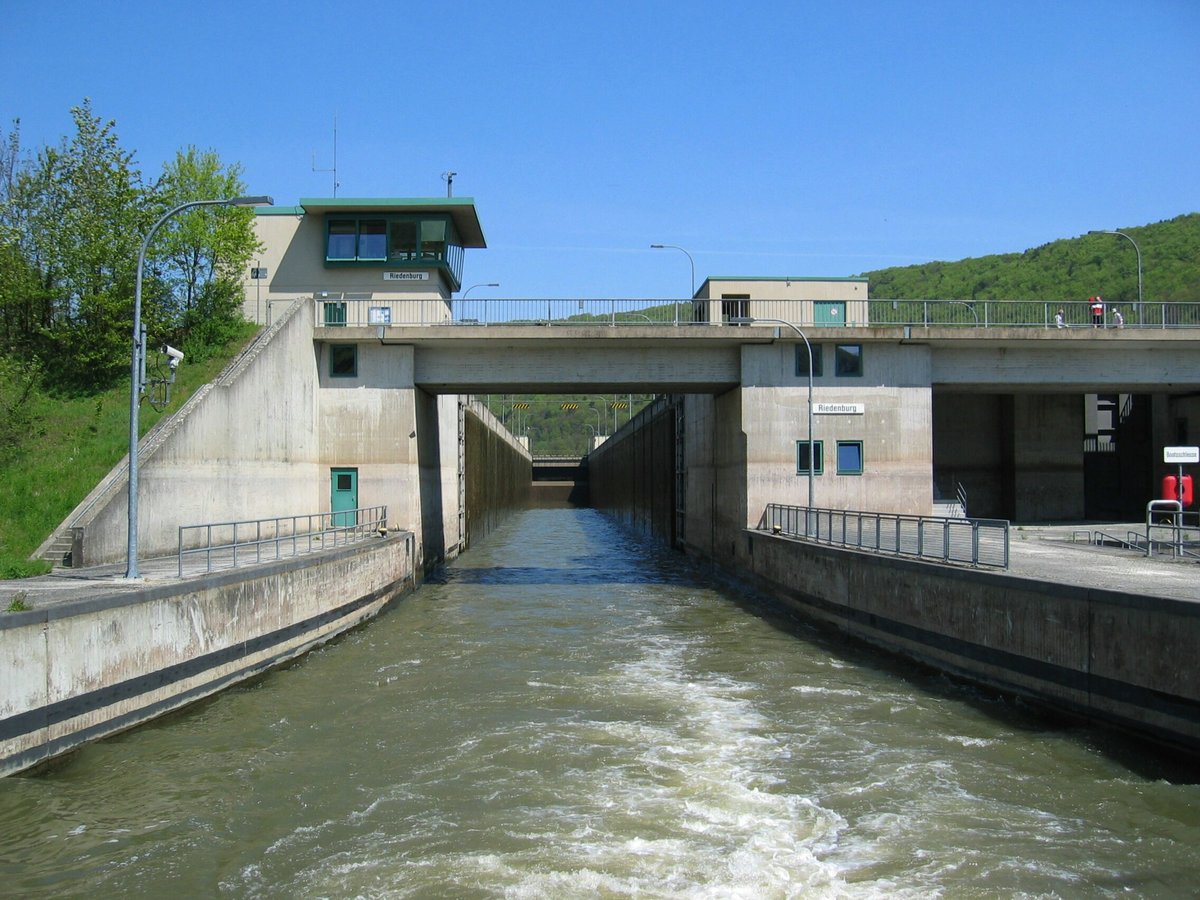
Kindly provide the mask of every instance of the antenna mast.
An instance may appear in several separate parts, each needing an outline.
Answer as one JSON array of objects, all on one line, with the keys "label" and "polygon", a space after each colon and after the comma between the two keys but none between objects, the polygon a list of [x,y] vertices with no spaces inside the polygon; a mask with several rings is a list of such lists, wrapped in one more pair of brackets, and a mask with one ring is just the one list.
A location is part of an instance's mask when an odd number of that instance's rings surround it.
[{"label": "antenna mast", "polygon": [[442,173],[442,179],[446,182],[447,188],[447,198],[452,197],[452,185],[454,177],[459,173],[452,171],[446,171]]},{"label": "antenna mast", "polygon": [[331,172],[333,179],[333,192],[332,196],[336,198],[338,187],[341,185],[337,178],[337,115],[335,114],[333,122],[333,163],[332,168],[325,168],[319,169],[316,165],[316,154],[313,150],[312,172]]}]

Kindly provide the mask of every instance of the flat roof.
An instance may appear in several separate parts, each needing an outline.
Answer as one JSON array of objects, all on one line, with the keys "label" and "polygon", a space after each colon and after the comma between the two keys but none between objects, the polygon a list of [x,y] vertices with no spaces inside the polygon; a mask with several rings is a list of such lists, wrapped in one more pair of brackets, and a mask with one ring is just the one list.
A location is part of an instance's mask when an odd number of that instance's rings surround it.
[{"label": "flat roof", "polygon": [[432,198],[301,198],[298,205],[293,207],[260,207],[255,211],[261,215],[302,215],[306,214],[353,213],[437,213],[449,215],[453,222],[463,246],[467,248],[486,248],[486,243],[478,217],[473,198],[467,197]]},{"label": "flat roof", "polygon": [[769,282],[856,282],[865,283],[870,280],[867,276],[843,276],[831,277],[809,276],[708,276],[704,282],[748,281]]}]

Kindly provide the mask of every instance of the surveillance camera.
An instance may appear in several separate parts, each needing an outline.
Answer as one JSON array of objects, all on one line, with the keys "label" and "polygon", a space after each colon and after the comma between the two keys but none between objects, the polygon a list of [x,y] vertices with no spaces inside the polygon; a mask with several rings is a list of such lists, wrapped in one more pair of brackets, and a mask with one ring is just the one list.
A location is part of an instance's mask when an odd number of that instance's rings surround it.
[{"label": "surveillance camera", "polygon": [[168,357],[168,365],[173,371],[184,357],[183,352],[169,345],[163,345],[163,351]]}]

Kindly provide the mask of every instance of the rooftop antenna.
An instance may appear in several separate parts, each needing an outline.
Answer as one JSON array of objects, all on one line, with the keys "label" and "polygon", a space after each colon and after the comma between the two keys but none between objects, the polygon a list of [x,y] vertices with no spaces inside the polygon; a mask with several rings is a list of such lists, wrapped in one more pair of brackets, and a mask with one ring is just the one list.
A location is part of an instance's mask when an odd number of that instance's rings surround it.
[{"label": "rooftop antenna", "polygon": [[316,163],[316,154],[313,150],[312,172],[331,172],[333,179],[333,192],[332,196],[336,198],[338,188],[341,184],[337,179],[337,117],[335,113],[333,124],[333,163],[332,168],[324,169],[317,168]]},{"label": "rooftop antenna", "polygon": [[459,173],[452,171],[444,171],[441,176],[447,185],[447,198],[452,198],[452,185],[454,177]]}]

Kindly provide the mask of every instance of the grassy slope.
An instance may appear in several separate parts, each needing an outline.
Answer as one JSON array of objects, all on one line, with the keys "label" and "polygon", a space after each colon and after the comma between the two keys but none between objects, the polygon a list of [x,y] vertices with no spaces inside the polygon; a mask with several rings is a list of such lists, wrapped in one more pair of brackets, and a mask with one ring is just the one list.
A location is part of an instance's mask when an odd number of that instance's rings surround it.
[{"label": "grassy slope", "polygon": [[[50,567],[27,558],[128,451],[129,393],[128,383],[93,396],[64,398],[37,394],[31,401],[34,424],[23,448],[14,457],[0,462],[0,577],[9,578],[44,572]],[[245,344],[245,340],[230,345],[223,354],[199,363],[186,362],[179,368],[170,405],[160,413],[144,401],[139,412],[139,425],[142,435],[163,417],[174,413],[199,387],[213,379]]]}]

